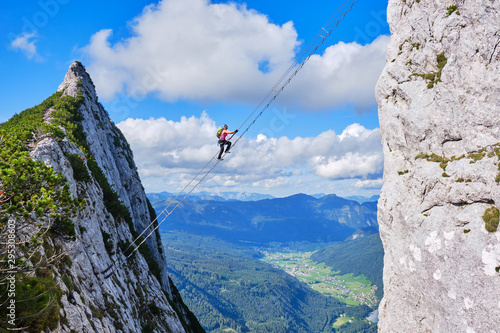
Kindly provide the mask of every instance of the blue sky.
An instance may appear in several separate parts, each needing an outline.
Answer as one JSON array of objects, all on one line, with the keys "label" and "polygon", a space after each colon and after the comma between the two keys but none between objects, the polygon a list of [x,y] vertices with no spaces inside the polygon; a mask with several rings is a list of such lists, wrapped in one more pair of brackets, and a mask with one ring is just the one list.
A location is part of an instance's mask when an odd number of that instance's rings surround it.
[{"label": "blue sky", "polygon": [[[146,191],[177,191],[184,184],[216,147],[211,132],[225,122],[232,128],[239,126],[296,56],[321,29],[344,1],[263,1],[259,0],[237,1],[180,0],[120,2],[111,1],[42,0],[25,2],[22,6],[13,2],[3,3],[0,13],[2,40],[0,51],[0,89],[1,93],[0,121],[5,121],[15,113],[38,104],[56,90],[73,60],[81,60],[96,84],[98,96],[113,120],[122,130],[131,144]],[[376,106],[373,89],[384,64],[389,31],[386,21],[387,0],[360,0],[317,52],[246,135],[234,152],[200,190],[261,192],[280,196],[298,193],[336,193],[340,195],[371,195],[379,192],[383,163]]]}]

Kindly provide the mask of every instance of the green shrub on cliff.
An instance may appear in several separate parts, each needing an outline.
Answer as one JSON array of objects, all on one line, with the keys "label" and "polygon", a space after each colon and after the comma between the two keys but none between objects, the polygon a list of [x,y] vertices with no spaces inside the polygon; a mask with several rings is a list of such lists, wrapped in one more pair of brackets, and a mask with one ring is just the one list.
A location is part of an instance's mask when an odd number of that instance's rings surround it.
[{"label": "green shrub on cliff", "polygon": [[[63,126],[70,136],[76,131],[76,122],[79,115],[78,109],[83,101],[83,95],[80,94],[78,97],[66,96],[61,96],[63,92],[57,92],[35,107],[29,108],[13,116],[6,122],[0,124],[0,129],[6,133],[17,136],[22,141],[33,140],[42,135],[49,133],[58,138],[64,138],[64,133],[59,126]],[[50,124],[44,122],[44,117],[53,118]]]},{"label": "green shrub on cliff", "polygon": [[[85,204],[85,200],[80,200],[71,196],[66,178],[61,174],[55,172],[52,167],[31,158],[24,142],[15,136],[0,134],[0,242],[6,244],[13,229],[15,247],[1,246],[0,251],[0,280],[5,282],[7,278],[14,278],[16,288],[15,301],[18,317],[14,322],[16,327],[26,327],[26,332],[40,332],[46,328],[55,329],[59,320],[59,303],[62,293],[54,278],[53,265],[63,261],[65,257],[62,249],[54,247],[52,238],[59,237],[73,239],[76,234],[72,219]],[[0,304],[7,304],[12,298],[7,291],[9,284],[0,283]],[[0,310],[0,316],[7,319],[7,309],[4,305]],[[13,328],[5,323],[0,325],[2,329]]]},{"label": "green shrub on cliff", "polygon": [[455,12],[456,12],[457,15],[460,15],[460,13],[459,13],[457,5],[450,5],[452,6],[448,6],[447,9],[446,17],[448,17]]},{"label": "green shrub on cliff", "polygon": [[428,73],[414,73],[410,75],[410,77],[414,76],[418,76],[424,78],[422,79],[428,80],[427,88],[430,89],[434,87],[436,83],[441,82],[441,77],[442,71],[445,66],[447,63],[447,59],[443,52],[440,53],[436,55],[436,59],[437,65],[438,70],[434,72]]},{"label": "green shrub on cliff", "polygon": [[[84,200],[72,199],[66,179],[63,175],[55,172],[51,167],[31,158],[22,141],[13,136],[0,135],[0,145],[1,149],[0,158],[0,222],[4,224],[10,218],[25,223],[34,223],[42,218],[51,221],[57,220],[62,224],[71,223],[70,218],[75,216],[79,207],[83,205]],[[74,231],[68,230],[61,235],[73,235]]]},{"label": "green shrub on cliff", "polygon": [[492,232],[496,232],[498,227],[500,218],[499,217],[499,210],[497,207],[493,206],[487,209],[482,217],[485,223],[485,227],[487,231]]}]

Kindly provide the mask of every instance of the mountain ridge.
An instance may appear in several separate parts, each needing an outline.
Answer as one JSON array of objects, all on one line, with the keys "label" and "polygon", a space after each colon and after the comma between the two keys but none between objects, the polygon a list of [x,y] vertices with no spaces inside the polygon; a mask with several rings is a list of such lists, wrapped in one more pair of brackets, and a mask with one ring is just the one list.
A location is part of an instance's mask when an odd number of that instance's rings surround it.
[{"label": "mountain ridge", "polygon": [[[239,192],[214,192],[202,191],[198,192],[191,193],[189,197],[192,201],[203,200],[228,201],[234,200],[243,201],[254,201],[273,198],[275,197],[271,195],[257,193]],[[176,194],[164,191],[159,193],[146,193],[146,194],[150,200],[158,200],[176,197],[178,195]]]},{"label": "mountain ridge", "polygon": [[[45,258],[49,252],[61,251],[63,260],[54,265],[44,267],[43,276],[41,270],[33,273],[35,278],[56,282],[51,288],[57,290],[52,308],[56,314],[49,318],[40,315],[28,317],[28,323],[19,318],[15,325],[28,325],[32,331],[69,332],[79,331],[96,332],[120,330],[124,332],[151,331],[200,332],[204,331],[182,300],[169,280],[162,244],[157,234],[153,234],[129,261],[125,260],[124,249],[154,217],[154,211],[150,207],[139,178],[128,143],[98,101],[92,81],[81,63],[75,62],[70,67],[56,93],[39,106],[23,111],[1,126],[7,133],[23,135],[23,140],[29,140],[29,155],[32,160],[45,165],[64,177],[70,197],[85,201],[70,219],[63,216],[66,236],[49,233],[42,240],[38,240],[42,245],[30,257],[23,247],[16,248],[17,255],[33,265],[37,258]],[[60,217],[55,216],[54,220],[34,220],[38,225],[55,230],[54,225]],[[19,217],[11,216],[20,227],[35,215],[25,214]],[[19,233],[16,237],[38,236],[30,234],[30,227],[23,233]],[[21,281],[25,281],[22,271],[16,276]],[[111,268],[111,275],[107,278],[103,273]],[[52,193],[50,188],[41,193]],[[136,311],[142,309],[141,315]]]},{"label": "mountain ridge", "polygon": [[[368,205],[341,198],[335,195],[326,196],[320,199],[304,194],[296,194],[288,197],[267,199],[256,201],[217,201],[207,200],[191,201],[187,198],[180,207],[169,216],[165,223],[159,227],[163,230],[182,230],[200,234],[217,235],[227,240],[239,241],[268,242],[274,241],[287,242],[299,240],[318,241],[342,241],[358,229],[371,226],[378,228],[376,217],[376,204]],[[171,199],[153,201],[152,204],[158,214],[169,204]]]}]

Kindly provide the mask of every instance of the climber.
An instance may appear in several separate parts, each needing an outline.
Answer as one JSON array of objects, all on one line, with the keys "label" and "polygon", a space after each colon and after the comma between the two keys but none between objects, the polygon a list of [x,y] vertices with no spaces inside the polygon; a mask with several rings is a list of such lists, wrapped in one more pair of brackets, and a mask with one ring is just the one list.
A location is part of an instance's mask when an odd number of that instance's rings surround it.
[{"label": "climber", "polygon": [[218,156],[218,160],[221,161],[222,159],[222,155],[224,151],[224,146],[227,146],[226,150],[225,148],[225,153],[230,153],[231,143],[229,140],[226,140],[226,135],[231,134],[238,132],[238,130],[237,129],[233,131],[228,131],[228,127],[225,123],[220,131],[219,130],[217,134],[218,140],[218,145],[220,145],[220,151]]}]

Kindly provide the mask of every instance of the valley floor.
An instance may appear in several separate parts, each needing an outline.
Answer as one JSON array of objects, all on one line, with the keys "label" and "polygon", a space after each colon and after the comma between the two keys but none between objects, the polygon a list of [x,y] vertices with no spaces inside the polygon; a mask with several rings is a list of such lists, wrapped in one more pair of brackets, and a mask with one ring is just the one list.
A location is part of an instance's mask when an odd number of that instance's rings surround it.
[{"label": "valley floor", "polygon": [[331,296],[349,305],[358,305],[365,304],[373,308],[378,304],[378,300],[375,294],[378,286],[372,284],[366,277],[349,274],[339,275],[340,271],[334,271],[323,263],[318,264],[310,259],[313,252],[299,252],[291,249],[287,251],[275,251],[268,249],[257,249],[265,255],[261,260],[270,264],[275,267],[283,270],[308,285],[314,290],[319,292],[324,295]]}]

